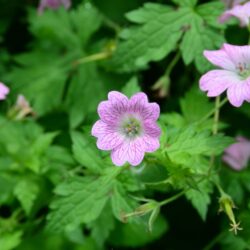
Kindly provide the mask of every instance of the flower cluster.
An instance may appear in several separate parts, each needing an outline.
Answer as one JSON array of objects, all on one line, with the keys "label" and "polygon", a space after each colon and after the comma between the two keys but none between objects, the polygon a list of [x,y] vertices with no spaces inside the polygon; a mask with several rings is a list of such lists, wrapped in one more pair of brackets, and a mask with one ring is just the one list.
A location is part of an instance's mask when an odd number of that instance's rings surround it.
[{"label": "flower cluster", "polygon": [[94,125],[92,129],[92,135],[98,138],[97,143],[97,147],[102,150],[111,150],[111,157],[114,164],[121,167],[125,162],[129,162],[133,166],[140,164],[143,159],[145,152],[153,152],[159,148],[159,137],[161,132],[156,123],[160,112],[159,105],[155,103],[149,103],[147,97],[144,93],[138,93],[134,95],[129,99],[121,93],[116,91],[111,91],[108,95],[108,101],[101,102],[98,107],[98,112],[100,119]]}]

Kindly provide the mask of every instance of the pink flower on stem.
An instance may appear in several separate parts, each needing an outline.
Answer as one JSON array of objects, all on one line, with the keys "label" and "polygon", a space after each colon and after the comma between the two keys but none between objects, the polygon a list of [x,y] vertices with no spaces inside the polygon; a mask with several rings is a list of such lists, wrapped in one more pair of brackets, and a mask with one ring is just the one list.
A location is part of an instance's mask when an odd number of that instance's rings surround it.
[{"label": "pink flower on stem", "polygon": [[235,170],[239,170],[237,171],[244,169],[247,165],[248,161],[250,158],[250,141],[243,137],[239,136],[235,138],[237,142],[229,146],[225,151],[223,157],[223,161],[229,165],[229,166]]},{"label": "pink flower on stem", "polygon": [[227,90],[227,96],[229,101],[233,106],[237,107],[241,106],[244,101],[250,102],[250,46],[237,46],[226,44],[224,44],[220,50],[210,51],[204,51],[204,56],[213,64],[221,68],[222,69],[211,70],[201,77],[199,83],[201,91],[207,91],[207,96],[212,97],[218,96]]},{"label": "pink flower on stem", "polygon": [[71,0],[40,0],[39,6],[38,9],[38,13],[41,14],[44,10],[46,8],[53,9],[57,9],[62,5],[66,8],[64,9],[69,9],[71,5]]},{"label": "pink flower on stem", "polygon": [[153,152],[159,148],[159,138],[161,131],[156,122],[159,116],[160,110],[158,103],[149,103],[146,95],[140,92],[134,95],[129,99],[121,93],[116,91],[111,91],[108,95],[108,100],[100,103],[98,107],[98,112],[100,119],[94,125],[92,129],[92,135],[98,138],[97,143],[97,147],[102,150],[111,150],[111,157],[114,164],[121,167],[125,162],[129,162],[131,165],[135,166],[140,164],[144,157],[145,152]]},{"label": "pink flower on stem", "polygon": [[9,92],[9,88],[2,83],[0,81],[0,100],[2,100],[6,99],[6,97]]},{"label": "pink flower on stem", "polygon": [[248,2],[243,5],[235,5],[233,8],[226,11],[220,16],[219,21],[222,23],[226,22],[226,21],[232,17],[239,19],[241,28],[242,27],[247,26],[249,26],[250,10],[250,2]]}]

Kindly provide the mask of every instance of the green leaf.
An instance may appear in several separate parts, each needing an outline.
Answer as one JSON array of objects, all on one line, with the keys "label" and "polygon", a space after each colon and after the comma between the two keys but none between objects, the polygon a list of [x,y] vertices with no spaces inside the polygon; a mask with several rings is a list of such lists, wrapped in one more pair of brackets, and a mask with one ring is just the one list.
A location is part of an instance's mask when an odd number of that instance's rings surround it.
[{"label": "green leaf", "polygon": [[115,221],[113,216],[112,209],[111,210],[110,206],[106,206],[103,210],[101,214],[98,218],[98,219],[90,223],[90,225],[89,225],[92,230],[91,233],[91,235],[96,241],[99,246],[102,246],[107,238],[108,238],[115,225]]},{"label": "green leaf", "polygon": [[198,0],[180,0],[182,1],[176,0],[171,0],[178,5],[182,6],[186,7],[184,6],[189,7],[193,7],[197,4]]},{"label": "green leaf", "polygon": [[194,61],[197,69],[201,72],[210,69],[210,65],[203,55],[204,50],[209,50],[219,47],[224,41],[224,37],[218,31],[208,27],[205,28],[203,18],[195,13],[190,16],[189,24],[190,28],[186,31],[180,46],[181,51],[184,62],[187,65]]},{"label": "green leaf", "polygon": [[125,224],[120,224],[115,228],[110,237],[110,241],[116,246],[133,247],[133,248],[142,246],[143,245],[147,244],[159,238],[168,228],[168,226],[164,218],[160,216],[159,215],[154,224],[154,226],[152,232],[149,232],[144,224],[129,223]]},{"label": "green leaf", "polygon": [[203,181],[197,185],[198,190],[194,189],[192,189],[186,192],[185,194],[187,198],[188,199],[189,199],[203,220],[205,221],[208,209],[208,206],[210,203],[211,202],[210,195],[212,192],[213,191],[211,182],[205,181]]},{"label": "green leaf", "polygon": [[111,202],[113,213],[116,218],[121,221],[124,221],[124,215],[128,213],[130,213],[136,208],[138,204],[137,203],[133,198],[128,196],[128,194],[126,190],[120,182],[116,182],[113,189],[113,194],[111,198]]},{"label": "green leaf", "polygon": [[79,65],[77,70],[71,80],[65,102],[66,107],[69,113],[70,126],[73,128],[77,127],[86,117],[90,112],[96,112],[97,107],[99,102],[105,98],[105,94],[107,91],[106,86],[103,81],[100,77],[100,73],[97,69],[96,65],[92,63],[92,64]]},{"label": "green leaf", "polygon": [[1,250],[11,250],[15,248],[19,245],[21,241],[22,231],[15,231],[15,232],[0,234],[0,242]]},{"label": "green leaf", "polygon": [[232,139],[224,136],[220,134],[213,136],[212,137],[209,131],[205,131],[197,133],[194,126],[189,126],[184,129],[176,130],[174,134],[173,132],[168,142],[169,146],[166,148],[166,152],[169,154],[170,158],[174,161],[182,154],[184,153],[188,154],[192,156],[197,155],[208,155],[208,156],[212,154],[217,155],[221,153],[226,147],[232,143]]},{"label": "green leaf", "polygon": [[97,178],[88,176],[84,177],[77,177],[69,179],[67,182],[60,185],[56,188],[55,192],[59,197],[51,203],[51,207],[52,211],[48,214],[48,220],[47,229],[51,232],[61,232],[65,230],[70,231],[74,229],[82,223],[88,223],[97,219],[100,215],[108,200],[115,181],[115,176],[119,173],[120,169],[118,168],[111,168],[105,175]]},{"label": "green leaf", "polygon": [[86,134],[74,131],[70,133],[72,138],[73,144],[73,153],[76,160],[81,164],[92,171],[96,173],[101,172],[104,166],[103,165],[103,160],[101,157],[100,151],[99,151],[94,143],[94,138],[91,138],[91,136]]},{"label": "green leaf", "polygon": [[136,77],[132,77],[122,89],[123,94],[124,94],[129,97],[130,97],[136,93],[141,91],[140,87],[139,87],[137,78]]},{"label": "green leaf", "polygon": [[111,64],[119,71],[126,72],[135,71],[138,69],[144,68],[150,61],[157,61],[162,59],[169,53],[176,48],[177,41],[180,39],[182,32],[181,28],[188,20],[189,10],[185,8],[175,10],[165,5],[155,4],[146,4],[143,8],[132,12],[130,15],[128,12],[127,17],[132,21],[143,22],[143,25],[134,32],[133,35],[129,36],[127,40],[120,43],[111,60]]},{"label": "green leaf", "polygon": [[34,180],[25,178],[19,181],[15,187],[14,192],[17,198],[20,202],[23,208],[27,215],[29,215],[39,192],[39,185]]}]

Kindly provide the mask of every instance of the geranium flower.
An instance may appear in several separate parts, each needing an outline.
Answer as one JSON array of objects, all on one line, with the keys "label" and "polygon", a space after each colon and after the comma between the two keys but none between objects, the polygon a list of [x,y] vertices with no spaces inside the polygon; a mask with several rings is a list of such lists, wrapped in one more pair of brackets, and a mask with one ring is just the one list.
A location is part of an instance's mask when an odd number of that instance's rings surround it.
[{"label": "geranium flower", "polygon": [[245,26],[249,26],[250,10],[250,2],[248,2],[242,5],[235,5],[233,8],[226,11],[220,16],[219,21],[222,23],[226,22],[226,21],[232,17],[238,18],[240,22],[240,26],[244,27]]},{"label": "geranium flower", "polygon": [[222,0],[222,3],[223,1],[227,9],[229,9],[235,6],[243,3],[247,1],[245,0]]},{"label": "geranium flower", "polygon": [[9,92],[9,88],[2,83],[0,81],[0,100],[2,100],[6,99],[6,97]]},{"label": "geranium flower", "polygon": [[246,167],[248,162],[250,158],[250,141],[245,138],[241,136],[239,136],[235,138],[237,142],[229,146],[225,151],[223,157],[223,161],[226,163],[235,170],[241,170]]},{"label": "geranium flower", "polygon": [[38,13],[40,13],[41,14],[44,10],[46,8],[53,9],[57,9],[61,6],[63,5],[66,8],[64,9],[68,9],[71,5],[71,0],[40,0],[39,6],[38,9]]},{"label": "geranium flower", "polygon": [[101,102],[98,107],[98,112],[100,119],[94,125],[92,129],[92,135],[98,138],[97,143],[97,147],[102,150],[111,150],[111,158],[114,164],[121,167],[125,162],[129,162],[133,166],[140,164],[144,157],[144,152],[153,152],[159,148],[159,137],[161,132],[159,127],[157,126],[156,122],[159,116],[160,110],[159,105],[155,103],[149,103],[146,95],[140,92],[134,95],[129,99],[121,93],[116,91],[111,91],[108,95],[108,101]]},{"label": "geranium flower", "polygon": [[226,44],[224,44],[220,50],[210,51],[204,51],[204,56],[213,64],[221,68],[222,69],[212,70],[202,76],[199,82],[200,88],[203,91],[207,91],[207,96],[212,97],[218,96],[227,90],[227,94],[229,101],[233,106],[237,107],[241,106],[244,101],[250,102],[250,46],[237,46]]}]

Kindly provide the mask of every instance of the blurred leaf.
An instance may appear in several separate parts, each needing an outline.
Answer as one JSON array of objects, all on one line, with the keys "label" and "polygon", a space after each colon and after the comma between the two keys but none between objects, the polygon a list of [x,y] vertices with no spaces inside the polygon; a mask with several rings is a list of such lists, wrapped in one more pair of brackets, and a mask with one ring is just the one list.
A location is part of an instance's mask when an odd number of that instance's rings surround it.
[{"label": "blurred leaf", "polygon": [[36,199],[39,192],[39,185],[34,180],[26,178],[19,181],[16,185],[14,190],[14,194],[15,194],[17,198],[20,202],[23,208],[27,215],[29,215],[31,211],[33,205]]},{"label": "blurred leaf", "polygon": [[1,250],[11,250],[15,248],[19,245],[21,241],[22,231],[15,231],[15,232],[0,234],[0,242]]},{"label": "blurred leaf", "polygon": [[208,210],[208,206],[210,203],[211,202],[210,195],[211,194],[213,190],[211,182],[205,181],[203,181],[197,185],[198,190],[194,189],[192,189],[186,192],[185,194],[187,198],[188,199],[189,199],[203,220],[204,222],[206,219],[207,212]]},{"label": "blurred leaf", "polygon": [[112,233],[109,239],[115,246],[133,247],[133,248],[142,246],[153,241],[154,240],[158,239],[163,233],[167,231],[168,227],[167,223],[166,222],[163,217],[159,216],[158,217],[155,222],[152,232],[147,231],[147,228],[142,224],[131,223],[123,224],[118,224],[117,226]]},{"label": "blurred leaf", "polygon": [[113,187],[115,181],[114,178],[117,173],[121,170],[116,168],[111,168],[107,174],[98,178],[86,176],[87,177],[75,177],[70,179],[66,182],[60,185],[56,188],[55,192],[59,197],[52,202],[51,207],[52,211],[48,214],[48,220],[47,229],[51,232],[61,232],[65,230],[70,231],[74,229],[82,223],[88,223],[97,219],[100,215],[103,209],[109,198],[109,195]]},{"label": "blurred leaf", "polygon": [[86,134],[75,131],[71,133],[73,144],[73,151],[75,159],[81,164],[95,173],[99,173],[104,168],[103,163],[103,161],[101,157],[100,152],[95,146],[93,138],[91,138],[91,135],[86,135]]},{"label": "blurred leaf", "polygon": [[126,84],[123,88],[122,90],[123,94],[129,97],[130,99],[130,97],[138,92],[142,91],[141,90],[138,84],[138,81],[136,77],[132,77]]}]

